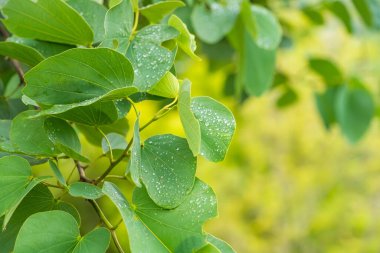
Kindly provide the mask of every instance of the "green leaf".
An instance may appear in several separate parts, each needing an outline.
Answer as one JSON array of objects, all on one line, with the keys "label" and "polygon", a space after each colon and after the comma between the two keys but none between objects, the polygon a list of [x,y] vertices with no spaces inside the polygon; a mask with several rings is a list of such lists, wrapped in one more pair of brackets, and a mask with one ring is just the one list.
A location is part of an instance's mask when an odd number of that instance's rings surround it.
[{"label": "green leaf", "polygon": [[9,0],[2,10],[3,13],[6,18],[3,21],[7,28],[11,33],[21,37],[36,39],[47,41],[76,45],[77,44],[86,46],[91,44],[93,40],[93,33],[90,27],[82,17],[73,9],[64,2],[60,0]]},{"label": "green leaf", "polygon": [[173,12],[173,11],[178,8],[186,5],[181,1],[175,0],[169,0],[167,1],[159,2],[148,5],[140,9],[140,13],[144,16],[152,23],[158,23],[166,16]]},{"label": "green leaf", "polygon": [[24,159],[20,157],[16,156],[7,156],[0,159],[0,200],[1,198],[0,207],[0,217],[5,214],[22,200],[25,196],[33,187],[29,188],[29,186],[34,186],[34,181],[32,175],[31,168],[28,162]]},{"label": "green leaf", "polygon": [[[27,218],[31,215],[35,213],[40,212],[47,211],[52,209],[54,205],[54,200],[53,196],[46,186],[40,184],[33,188],[25,197],[17,208],[9,222],[6,229],[0,232],[0,253],[7,253],[12,252],[17,235],[22,225]],[[0,218],[0,225],[2,222]]]},{"label": "green leaf", "polygon": [[49,248],[49,252],[60,253],[66,253],[70,252],[75,253],[105,253],[108,247],[110,238],[110,234],[108,230],[101,227],[95,229],[86,235],[82,237],[79,232],[79,228],[77,223],[73,216],[63,211],[59,211],[52,211],[37,213],[30,216],[24,223],[21,228],[16,240],[14,252],[17,253],[42,252]]},{"label": "green leaf", "polygon": [[352,33],[353,30],[351,18],[350,14],[345,4],[344,4],[339,0],[335,0],[337,1],[334,1],[326,3],[327,7],[344,25],[346,29],[349,33]]},{"label": "green leaf", "polygon": [[58,200],[58,201],[54,199],[53,195],[52,197],[52,201],[54,202],[54,208],[53,206],[52,210],[59,210],[64,211],[72,215],[75,219],[80,226],[81,220],[81,219],[80,215],[78,211],[72,204],[62,201]]},{"label": "green leaf", "polygon": [[31,155],[52,156],[59,154],[59,152],[54,145],[50,140],[45,132],[44,125],[45,117],[34,118],[30,118],[35,115],[36,115],[37,111],[25,111],[14,118],[11,126],[10,137],[11,142],[15,149],[20,152]]},{"label": "green leaf", "polygon": [[128,49],[127,56],[132,63],[135,75],[134,84],[141,91],[149,91],[172,67],[175,59],[177,48],[170,50],[160,44],[176,38],[180,34],[177,30],[170,26],[160,24],[162,25],[154,25],[148,26],[139,31]]},{"label": "green leaf", "polygon": [[121,0],[119,3],[107,11],[104,23],[105,31],[105,39],[100,46],[104,47],[108,47],[114,49],[123,54],[126,52],[129,45],[129,41],[132,31],[134,20],[133,6],[132,5],[131,0]]},{"label": "green leaf", "polygon": [[201,40],[207,43],[212,44],[216,43],[222,39],[233,27],[239,13],[239,1],[235,0],[228,0],[223,3],[213,2],[208,5],[204,3],[199,3],[195,5],[192,12],[191,17],[192,24],[196,33]]},{"label": "green leaf", "polygon": [[139,114],[134,125],[134,129],[133,142],[131,148],[131,156],[130,161],[128,165],[128,169],[131,175],[131,177],[133,181],[137,187],[141,187],[140,178],[141,177],[142,161],[141,143],[140,136],[140,128],[139,121],[140,119]]},{"label": "green leaf", "polygon": [[207,241],[216,248],[221,252],[219,253],[236,253],[229,244],[228,244],[224,241],[210,234],[208,234],[207,237]]},{"label": "green leaf", "polygon": [[141,151],[141,179],[147,189],[148,194],[157,205],[166,208],[173,208],[179,205],[190,192],[194,183],[197,160],[192,154],[185,139],[172,135],[157,135],[146,140]]},{"label": "green leaf", "polygon": [[104,21],[107,10],[104,6],[100,4],[95,1],[89,0],[68,0],[66,3],[76,10],[86,21],[90,26],[94,34],[94,42],[99,42],[103,40],[105,35]]},{"label": "green leaf", "polygon": [[49,160],[49,165],[52,170],[54,174],[58,180],[60,184],[66,186],[66,182],[64,177],[61,172],[56,163],[51,160]]},{"label": "green leaf", "polygon": [[[106,135],[109,142],[112,150],[124,150],[127,146],[127,144],[124,136],[116,133],[110,133]],[[103,153],[107,153],[110,152],[110,148],[105,138],[103,136],[102,143],[102,147]]]},{"label": "green leaf", "polygon": [[101,189],[96,186],[95,185],[83,182],[75,182],[69,186],[69,193],[71,196],[84,198],[87,199],[97,199],[103,196]]},{"label": "green leaf", "polygon": [[327,90],[322,93],[316,93],[315,95],[316,105],[323,122],[324,126],[328,131],[331,127],[336,121],[335,105],[337,97],[337,94],[339,94],[341,88],[342,90],[343,86],[332,86],[325,89]]},{"label": "green leaf", "polygon": [[297,102],[298,98],[298,94],[291,88],[287,86],[286,86],[285,90],[277,100],[276,102],[276,106],[279,108],[284,108],[289,106]]},{"label": "green leaf", "polygon": [[201,145],[201,134],[200,125],[198,121],[191,110],[191,84],[189,80],[184,80],[182,84],[179,96],[178,103],[178,109],[181,122],[184,129],[188,144],[194,156],[196,156],[200,153]]},{"label": "green leaf", "polygon": [[8,37],[7,41],[12,42],[30,47],[35,49],[36,50],[45,58],[61,53],[69,49],[73,48],[73,46],[64,44],[61,44],[49,42],[30,39],[13,36],[9,38]]},{"label": "green leaf", "polygon": [[177,78],[171,72],[167,72],[160,81],[153,86],[148,92],[149,94],[170,98],[174,98],[178,95],[179,89],[179,82]]},{"label": "green leaf", "polygon": [[24,94],[38,102],[47,105],[61,105],[55,107],[60,113],[81,105],[88,105],[105,98],[115,99],[124,97],[134,90],[131,86],[133,81],[133,70],[129,61],[122,55],[110,49],[103,48],[89,49],[78,48],[66,51],[58,55],[48,58],[29,71],[25,76],[25,80],[27,85],[24,89]]},{"label": "green leaf", "polygon": [[14,59],[22,62],[32,67],[36,65],[44,59],[44,57],[36,50],[31,47],[16,43],[15,42],[3,41],[4,42],[0,42],[0,55],[7,56]]},{"label": "green leaf", "polygon": [[[325,22],[324,18],[320,11],[316,8],[313,6],[306,6],[302,8],[302,13],[311,21],[315,24],[318,25],[323,25]],[[363,0],[358,0],[361,1]]]},{"label": "green leaf", "polygon": [[341,71],[335,63],[328,59],[314,57],[309,59],[309,67],[318,74],[319,74],[326,84],[327,85],[339,85],[344,83],[344,77]]},{"label": "green leaf", "polygon": [[240,53],[240,68],[239,79],[245,89],[250,95],[259,96],[269,89],[273,83],[274,73],[275,75],[276,50],[268,50],[261,48],[255,43],[246,30],[243,35],[244,44],[242,49]]},{"label": "green leaf", "polygon": [[347,86],[341,89],[336,99],[336,104],[335,104],[337,120],[341,128],[343,133],[348,140],[352,143],[356,143],[362,137],[369,127],[372,119],[375,112],[375,105],[371,93],[367,90],[355,79],[350,86]]},{"label": "green leaf", "polygon": [[267,9],[258,5],[249,5],[249,4],[242,8],[243,18],[246,25],[247,30],[254,39],[256,44],[261,48],[268,50],[272,50],[276,49],[279,45],[281,41],[282,35],[282,29],[276,17]]},{"label": "green leaf", "polygon": [[217,215],[216,202],[216,197],[211,188],[199,180],[196,180],[192,191],[177,208],[170,210],[163,209],[155,204],[150,198],[145,188],[136,188],[133,194],[133,208],[114,184],[108,182],[104,182],[103,191],[114,203],[119,210],[121,214],[128,231],[130,243],[131,252],[152,252],[159,253],[182,252],[192,252],[206,245],[205,236],[202,230],[203,223],[209,219]]},{"label": "green leaf", "polygon": [[191,106],[192,111],[199,122],[201,134],[201,155],[214,162],[222,161],[226,155],[236,127],[236,123],[231,111],[222,104],[209,97],[196,97],[192,99]]},{"label": "green leaf", "polygon": [[173,27],[180,32],[180,34],[177,38],[176,40],[180,48],[187,54],[192,58],[195,60],[200,61],[201,59],[194,53],[197,47],[196,45],[195,36],[189,32],[188,28],[187,28],[186,24],[183,23],[182,20],[175,15],[173,15],[168,19],[168,24]]},{"label": "green leaf", "polygon": [[361,18],[368,27],[374,26],[373,25],[373,19],[372,12],[370,6],[369,0],[353,0],[352,3],[353,3]]},{"label": "green leaf", "polygon": [[89,160],[81,155],[81,145],[78,137],[74,129],[65,121],[61,119],[55,118],[47,118],[44,123],[44,127],[47,135],[50,140],[55,146],[57,149],[74,159],[79,160],[84,162],[88,162]]}]

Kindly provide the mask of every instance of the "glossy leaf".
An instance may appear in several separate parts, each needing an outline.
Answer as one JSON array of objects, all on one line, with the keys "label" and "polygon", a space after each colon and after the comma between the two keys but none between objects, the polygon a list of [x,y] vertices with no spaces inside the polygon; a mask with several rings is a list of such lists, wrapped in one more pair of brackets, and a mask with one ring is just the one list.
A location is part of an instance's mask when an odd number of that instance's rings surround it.
[{"label": "glossy leaf", "polygon": [[169,18],[168,23],[169,25],[174,27],[174,28],[180,32],[180,35],[178,36],[176,40],[180,48],[187,54],[195,60],[200,61],[198,60],[202,60],[194,53],[197,47],[196,45],[195,36],[189,32],[189,31],[185,23],[183,23],[181,19],[175,15],[173,15]]},{"label": "glossy leaf", "polygon": [[106,135],[106,136],[109,142],[109,143],[108,145],[107,140],[103,137],[102,142],[102,149],[105,154],[111,151],[110,150],[109,144],[110,144],[111,148],[111,150],[124,150],[127,146],[127,144],[124,136],[116,133],[110,133]]},{"label": "glossy leaf", "polygon": [[53,156],[60,153],[55,147],[53,143],[45,132],[44,123],[45,117],[31,118],[32,116],[36,115],[37,111],[25,111],[13,119],[11,127],[10,135],[10,139],[12,144],[17,151],[27,154],[32,155]]},{"label": "glossy leaf", "polygon": [[131,35],[133,26],[134,18],[133,8],[131,0],[121,0],[119,3],[107,11],[104,23],[105,31],[105,39],[100,46],[112,48],[118,51],[123,54],[126,52],[129,44],[129,40]]},{"label": "glossy leaf", "polygon": [[191,84],[189,80],[185,80],[182,84],[179,96],[178,105],[178,109],[181,122],[184,129],[188,144],[194,156],[196,156],[200,153],[201,145],[201,134],[200,125],[198,121],[195,117],[193,112],[191,110]]},{"label": "glossy leaf", "polygon": [[101,189],[96,186],[95,185],[83,182],[75,182],[68,187],[70,196],[79,197],[87,199],[97,199],[101,197],[102,197],[103,193],[102,193]]},{"label": "glossy leaf", "polygon": [[166,253],[173,252],[193,252],[202,247],[206,244],[205,236],[202,230],[203,223],[209,219],[217,215],[215,195],[211,188],[199,180],[196,180],[192,191],[177,208],[170,210],[163,209],[155,204],[150,198],[145,188],[136,188],[133,194],[133,208],[114,184],[106,182],[103,187],[103,191],[115,204],[122,216],[128,231],[131,250],[132,253],[145,252]]},{"label": "glossy leaf", "polygon": [[104,23],[105,17],[107,10],[104,6],[100,4],[95,1],[90,0],[68,0],[66,3],[76,10],[80,15],[84,18],[91,28],[94,34],[94,42],[99,42],[103,40],[105,34]]},{"label": "glossy leaf", "polygon": [[69,252],[76,253],[104,253],[108,247],[110,238],[110,234],[108,230],[104,228],[97,228],[84,236],[80,236],[78,225],[73,216],[63,211],[49,211],[34,214],[28,218],[22,226],[16,240],[14,252],[17,253],[42,252],[48,248],[51,252],[60,253],[65,253]]},{"label": "glossy leaf", "polygon": [[13,59],[20,61],[32,67],[36,65],[43,60],[44,60],[44,57],[37,51],[31,47],[20,44],[13,42],[7,41],[3,41],[5,42],[0,42],[0,55],[7,56],[8,56]]},{"label": "glossy leaf", "polygon": [[185,5],[182,1],[174,0],[169,0],[167,1],[158,2],[145,6],[140,9],[140,13],[144,16],[152,23],[158,23],[166,16],[173,12],[177,8],[185,6]]},{"label": "glossy leaf", "polygon": [[192,99],[191,105],[191,109],[199,122],[201,133],[201,148],[200,146],[201,155],[211,161],[216,162],[223,160],[227,152],[236,128],[236,122],[230,110],[220,103],[209,97],[196,97]]},{"label": "glossy leaf", "polygon": [[369,127],[373,116],[375,111],[375,107],[373,99],[371,93],[362,86],[355,83],[354,85],[347,86],[340,90],[336,100],[336,114],[338,122],[341,128],[343,133],[348,140],[352,143],[357,142],[364,134]]},{"label": "glossy leaf", "polygon": [[90,45],[93,40],[93,33],[90,27],[84,19],[73,9],[67,5],[64,1],[58,0],[9,0],[2,10],[3,13],[6,18],[3,21],[7,28],[14,34],[21,37],[29,38],[74,45],[78,44],[87,46]]},{"label": "glossy leaf", "polygon": [[130,161],[128,165],[128,168],[131,175],[131,177],[133,181],[137,187],[141,187],[140,178],[141,178],[142,160],[141,144],[140,133],[140,125],[139,123],[140,117],[138,116],[134,125],[133,140],[133,142],[131,148],[131,156]]},{"label": "glossy leaf", "polygon": [[55,146],[59,150],[74,159],[79,160],[84,162],[88,162],[88,159],[84,157],[80,154],[81,152],[81,145],[78,137],[74,129],[65,121],[61,119],[55,118],[47,118],[44,123],[44,127],[47,135],[50,140]]},{"label": "glossy leaf", "polygon": [[179,82],[177,78],[171,72],[167,72],[160,81],[153,86],[148,92],[149,94],[170,98],[174,98],[178,95],[179,89]]},{"label": "glossy leaf", "polygon": [[196,33],[201,40],[210,44],[216,43],[222,39],[233,28],[236,19],[239,13],[239,1],[235,0],[228,0],[224,2],[226,3],[212,2],[207,6],[206,3],[200,3],[195,5],[192,12],[191,17],[192,24]]},{"label": "glossy leaf", "polygon": [[175,48],[171,50],[161,45],[162,43],[176,38],[180,34],[177,30],[170,26],[166,25],[152,25],[146,27],[139,31],[128,49],[127,56],[132,63],[135,75],[134,85],[138,87],[140,91],[148,91],[172,68],[174,61],[177,49]]},{"label": "glossy leaf", "polygon": [[[105,97],[122,98],[129,94],[133,79],[133,71],[130,63],[124,56],[112,50],[104,48],[90,49],[78,49],[69,50],[61,54],[48,58],[31,70],[25,76],[25,80],[27,85],[24,89],[24,93],[29,97],[38,102],[47,105],[56,105],[61,104],[67,110],[78,106],[81,102],[87,105],[94,103]],[[61,113],[66,111],[59,107]]]},{"label": "glossy leaf", "polygon": [[149,195],[156,204],[165,208],[173,208],[182,203],[186,195],[189,194],[193,186],[195,178],[196,165],[197,163],[196,159],[192,154],[185,139],[172,135],[157,135],[146,140],[141,151],[141,179],[145,186]]}]

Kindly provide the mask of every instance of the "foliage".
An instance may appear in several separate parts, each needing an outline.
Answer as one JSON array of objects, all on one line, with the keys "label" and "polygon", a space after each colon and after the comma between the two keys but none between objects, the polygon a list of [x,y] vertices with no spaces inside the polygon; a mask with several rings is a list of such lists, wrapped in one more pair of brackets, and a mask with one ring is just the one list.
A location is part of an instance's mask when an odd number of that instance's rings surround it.
[{"label": "foliage", "polygon": [[[107,252],[112,236],[113,248],[122,253],[128,245],[121,245],[116,231],[120,224],[125,225],[129,233],[130,252],[233,252],[228,244],[203,231],[203,223],[217,215],[216,195],[209,186],[196,177],[197,157],[202,156],[211,161],[222,161],[226,154],[236,127],[233,115],[225,106],[209,97],[190,97],[190,81],[177,79],[174,63],[179,49],[197,61],[195,38],[181,19],[171,12],[185,4],[179,1],[168,1],[145,6],[137,6],[137,2],[128,0],[99,3],[94,1],[30,0],[8,0],[2,8],[3,22],[2,32],[4,40],[0,45],[0,53],[11,58],[9,64],[17,70],[1,93],[5,105],[1,121],[0,196],[1,200],[0,211],[3,227],[0,238],[7,238],[1,252],[58,252]],[[180,104],[179,114],[187,134],[184,138],[169,134],[155,135],[143,140],[139,133],[175,108]],[[99,218],[100,224],[87,233],[80,234],[81,218],[74,207],[60,200],[63,195],[83,199],[92,205]],[[81,135],[103,150],[101,157],[108,157],[109,165],[96,177],[87,176],[96,160],[83,155]],[[140,115],[146,113],[138,104],[153,99],[163,105],[150,121],[141,126]],[[105,214],[99,202],[109,198],[120,212],[122,220],[115,224]],[[33,176],[31,165],[48,163],[56,179]],[[132,200],[115,184],[107,180],[115,177],[122,180],[123,185],[130,185],[134,188]],[[64,176],[63,160],[71,161],[75,166],[69,177]],[[135,118],[132,137],[126,142],[129,127],[125,117]],[[113,174],[114,168],[124,164],[124,175]],[[77,170],[80,180],[73,180],[71,176]],[[12,109],[16,100],[19,108]],[[187,133],[196,128],[196,134]],[[55,189],[53,196],[49,189]]]}]

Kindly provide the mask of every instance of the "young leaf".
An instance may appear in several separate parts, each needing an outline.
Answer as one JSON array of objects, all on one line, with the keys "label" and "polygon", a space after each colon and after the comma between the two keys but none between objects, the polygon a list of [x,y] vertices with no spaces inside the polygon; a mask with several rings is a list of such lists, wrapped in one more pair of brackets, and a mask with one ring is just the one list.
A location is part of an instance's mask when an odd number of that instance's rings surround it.
[{"label": "young leaf", "polygon": [[182,20],[175,15],[173,15],[168,19],[168,24],[173,27],[180,32],[180,34],[177,38],[176,40],[180,48],[187,54],[195,60],[200,61],[198,60],[202,60],[194,53],[197,47],[196,45],[195,36],[189,32],[188,28],[187,28],[186,24],[183,23]]},{"label": "young leaf", "polygon": [[50,140],[55,146],[57,149],[74,159],[79,160],[84,162],[88,162],[89,160],[81,155],[81,145],[78,137],[74,129],[65,121],[61,119],[55,118],[47,118],[44,123],[44,127],[47,135]]},{"label": "young leaf", "polygon": [[4,42],[0,42],[0,55],[7,56],[14,59],[18,60],[32,67],[36,65],[43,60],[44,60],[44,57],[36,50],[31,47],[13,42],[7,41],[2,41]]},{"label": "young leaf", "polygon": [[131,149],[131,156],[130,161],[128,165],[129,171],[131,175],[131,177],[133,181],[137,187],[141,187],[140,179],[141,175],[142,163],[141,143],[140,136],[139,116],[138,116],[134,125],[134,130],[133,141]]},{"label": "young leaf", "polygon": [[231,111],[223,105],[210,97],[196,97],[192,99],[191,106],[192,111],[199,122],[201,134],[201,145],[200,149],[201,155],[211,161],[215,162],[222,161],[226,154],[236,128],[236,123]]},{"label": "young leaf", "polygon": [[341,89],[337,97],[335,106],[336,110],[337,119],[340,126],[344,135],[351,143],[355,143],[361,138],[369,127],[375,111],[375,105],[371,93],[367,90],[357,81],[352,81],[353,83]]},{"label": "young leaf", "polygon": [[70,196],[79,197],[87,199],[97,199],[103,196],[101,189],[96,186],[95,185],[83,182],[75,182],[68,187]]},{"label": "young leaf", "polygon": [[114,184],[108,182],[104,182],[103,191],[115,204],[121,214],[128,231],[131,250],[132,253],[147,252],[164,253],[177,252],[193,252],[202,247],[206,244],[205,236],[202,230],[204,222],[217,215],[216,204],[216,197],[211,188],[199,180],[196,180],[192,191],[177,208],[170,210],[163,209],[155,204],[150,198],[145,188],[136,188],[133,194],[133,203],[136,208],[132,208],[120,191]]},{"label": "young leaf", "polygon": [[167,72],[162,79],[151,88],[148,92],[149,94],[170,98],[174,98],[178,95],[179,89],[179,83],[177,78],[171,72]]},{"label": "young leaf", "polygon": [[64,177],[61,172],[56,163],[51,160],[49,160],[49,165],[52,170],[54,174],[58,180],[60,184],[66,186],[66,182]]},{"label": "young leaf", "polygon": [[134,85],[138,87],[140,91],[148,91],[172,68],[174,61],[177,49],[170,50],[162,46],[162,43],[176,38],[179,34],[179,32],[171,26],[159,24],[161,25],[154,25],[148,26],[139,31],[128,49],[127,54],[128,59],[131,61],[135,74]]},{"label": "young leaf", "polygon": [[32,155],[53,156],[59,153],[47,135],[44,128],[45,117],[31,118],[31,117],[36,115],[37,111],[25,111],[17,116],[13,121],[11,126],[10,137],[11,142],[17,151],[27,154]]},{"label": "young leaf", "polygon": [[144,16],[152,23],[158,23],[166,16],[173,12],[173,11],[178,8],[186,5],[181,1],[175,0],[169,0],[167,1],[159,2],[148,5],[140,9],[140,13]]},{"label": "young leaf", "polygon": [[105,39],[100,46],[104,47],[108,47],[114,49],[123,54],[126,52],[129,44],[129,41],[132,31],[134,19],[133,7],[131,1],[132,0],[121,0],[119,3],[107,11],[104,23],[105,31]]},{"label": "young leaf", "polygon": [[192,24],[196,33],[201,40],[207,43],[212,44],[216,43],[222,39],[233,28],[236,19],[239,13],[239,1],[233,0],[228,0],[224,2],[226,3],[213,2],[207,5],[204,3],[199,3],[195,5],[192,12],[191,17]]},{"label": "young leaf", "polygon": [[94,230],[84,236],[80,236],[78,224],[77,223],[73,216],[63,211],[57,211],[52,211],[37,213],[30,216],[23,224],[17,237],[14,250],[15,253],[41,252],[48,248],[51,252],[60,253],[105,253],[108,247],[110,239],[110,234],[108,230],[102,227],[94,229]]},{"label": "young leaf", "polygon": [[200,125],[198,121],[191,110],[191,84],[189,80],[185,80],[182,84],[179,96],[178,105],[178,109],[181,122],[184,129],[188,144],[194,156],[196,156],[199,154],[201,146],[201,134]]},{"label": "young leaf", "polygon": [[2,10],[3,13],[6,18],[3,21],[6,26],[11,33],[21,37],[36,39],[67,44],[77,45],[77,44],[86,46],[91,44],[93,40],[93,33],[90,27],[84,19],[73,9],[67,5],[64,1],[58,0],[9,0]]},{"label": "young leaf", "polygon": [[61,54],[48,58],[29,71],[25,76],[25,80],[27,85],[24,89],[24,94],[38,102],[47,105],[52,105],[63,104],[66,110],[74,108],[69,105],[86,101],[86,105],[94,103],[103,98],[109,96],[114,99],[126,97],[125,95],[131,92],[124,90],[133,84],[133,70],[129,61],[122,55],[110,49],[103,48],[89,49],[80,48],[68,50]]},{"label": "young leaf", "polygon": [[96,2],[97,1],[81,0],[68,0],[66,3],[76,10],[86,21],[90,26],[94,34],[94,42],[99,42],[103,40],[105,35],[104,21],[107,10],[103,5]]},{"label": "young leaf", "polygon": [[197,161],[189,148],[186,140],[182,138],[172,135],[157,135],[146,140],[141,151],[141,179],[145,186],[149,195],[157,205],[166,208],[173,208],[179,205],[190,192],[193,186],[195,178],[196,165]]}]

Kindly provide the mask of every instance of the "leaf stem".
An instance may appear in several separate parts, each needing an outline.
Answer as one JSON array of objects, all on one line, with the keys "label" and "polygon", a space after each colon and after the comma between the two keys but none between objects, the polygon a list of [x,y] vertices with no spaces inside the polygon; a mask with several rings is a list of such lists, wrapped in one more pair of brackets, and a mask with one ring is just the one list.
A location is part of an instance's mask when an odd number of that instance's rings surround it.
[{"label": "leaf stem", "polygon": [[[126,157],[128,152],[132,145],[133,141],[133,137],[132,137],[129,142],[127,146],[120,157],[116,160],[110,163],[110,165],[104,173],[94,181],[94,184],[98,184],[105,179],[110,172]],[[176,97],[172,102],[164,107],[155,114],[154,117],[138,130],[142,131],[151,124],[164,116],[174,108],[177,103],[178,99],[178,97]]]},{"label": "leaf stem", "polygon": [[111,164],[114,159],[112,148],[111,144],[107,136],[100,128],[96,127],[96,128],[103,137],[105,140],[109,149],[110,155],[110,157],[109,157]]},{"label": "leaf stem", "polygon": [[138,26],[139,18],[139,10],[138,8],[135,12],[135,16],[134,23],[131,34],[133,34],[131,35],[135,34]]},{"label": "leaf stem", "polygon": [[95,200],[89,200],[90,203],[93,207],[95,211],[99,217],[101,221],[110,231],[112,238],[117,249],[120,253],[124,253],[123,249],[118,239],[116,234],[116,230],[121,223],[122,223],[122,219],[114,226],[111,224],[98,204]]},{"label": "leaf stem", "polygon": [[44,185],[48,187],[56,188],[61,189],[65,189],[65,187],[58,185],[51,184],[49,183],[43,182]]}]

